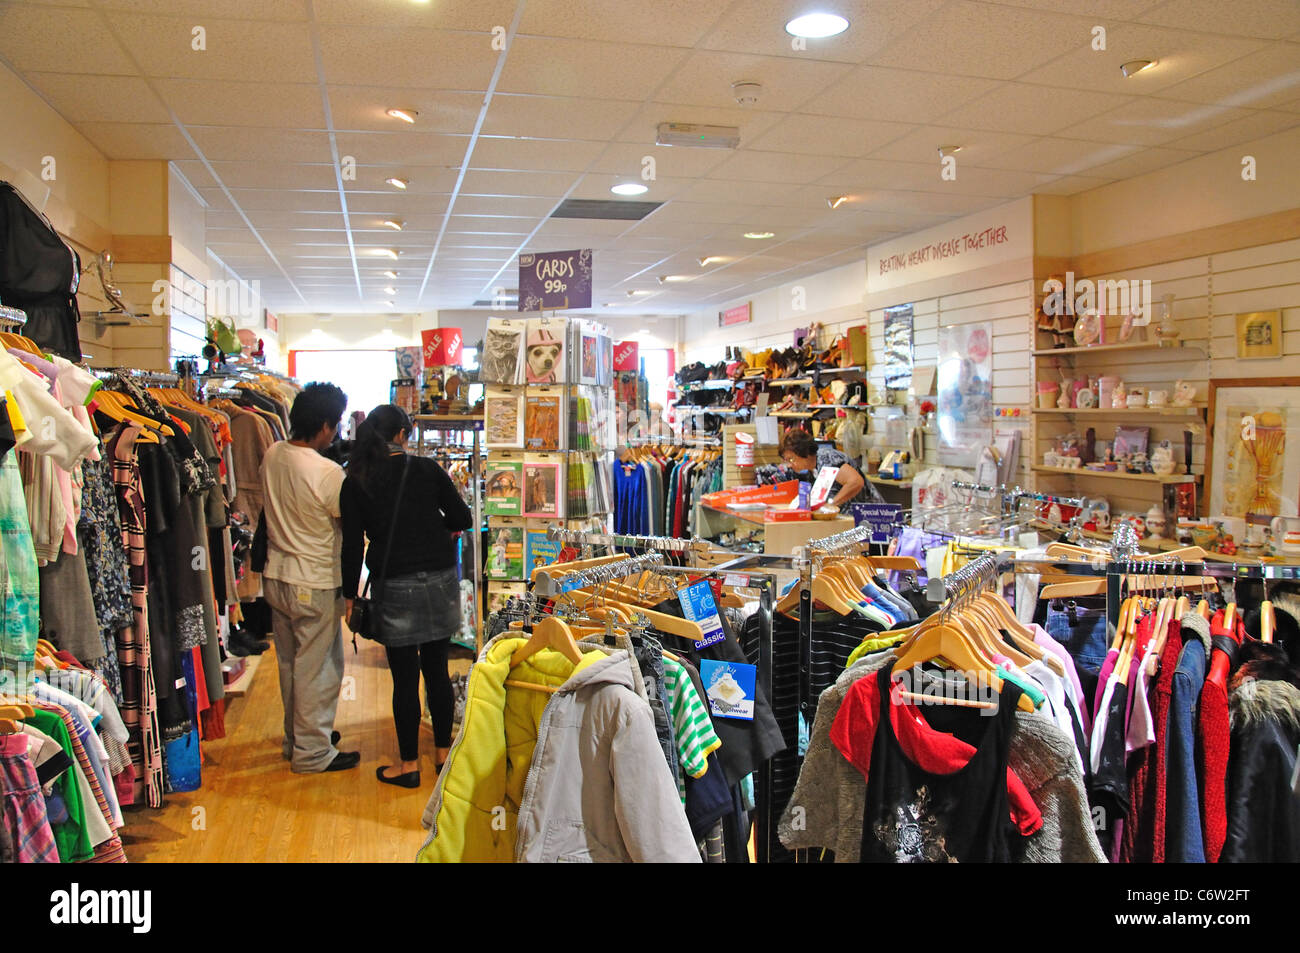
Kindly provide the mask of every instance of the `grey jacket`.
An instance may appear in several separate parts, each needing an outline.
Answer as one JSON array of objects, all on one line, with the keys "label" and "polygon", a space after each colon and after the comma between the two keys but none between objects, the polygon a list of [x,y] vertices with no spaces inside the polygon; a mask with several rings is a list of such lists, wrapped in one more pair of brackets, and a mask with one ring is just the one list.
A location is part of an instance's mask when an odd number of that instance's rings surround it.
[{"label": "grey jacket", "polygon": [[[866,787],[860,772],[843,757],[830,740],[830,729],[850,686],[861,677],[879,670],[893,658],[892,652],[886,651],[864,657],[852,665],[819,698],[809,746],[795,790],[778,826],[780,841],[789,849],[833,849],[836,862],[857,863],[860,855]],[[1043,827],[1027,840],[1023,862],[1105,862],[1092,821],[1073,744],[1048,717],[1037,713],[1016,712],[1009,764],[1025,785],[1043,817]]]},{"label": "grey jacket", "polygon": [[653,721],[634,662],[626,651],[617,650],[566,681],[545,708],[519,811],[515,855],[516,862],[702,862],[671,775],[665,768]]}]

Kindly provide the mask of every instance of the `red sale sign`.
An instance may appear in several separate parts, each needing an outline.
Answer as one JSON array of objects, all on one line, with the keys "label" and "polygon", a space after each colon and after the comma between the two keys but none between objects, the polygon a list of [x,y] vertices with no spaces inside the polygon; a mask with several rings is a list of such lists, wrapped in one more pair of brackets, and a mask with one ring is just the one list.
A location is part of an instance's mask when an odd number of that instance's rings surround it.
[{"label": "red sale sign", "polygon": [[626,341],[615,343],[613,369],[616,372],[630,371],[635,372],[639,370],[639,345],[635,342]]},{"label": "red sale sign", "polygon": [[423,363],[424,367],[458,366],[462,359],[463,334],[460,328],[438,328],[421,331]]}]

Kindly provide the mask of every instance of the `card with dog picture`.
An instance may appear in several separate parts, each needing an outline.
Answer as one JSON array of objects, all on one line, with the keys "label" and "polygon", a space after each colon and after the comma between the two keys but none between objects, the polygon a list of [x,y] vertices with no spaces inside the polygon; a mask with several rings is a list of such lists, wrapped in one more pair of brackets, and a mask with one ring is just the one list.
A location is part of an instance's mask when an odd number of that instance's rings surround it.
[{"label": "card with dog picture", "polygon": [[524,461],[523,477],[524,516],[539,518],[561,518],[564,511],[564,500],[561,487],[562,463],[545,460],[535,460],[530,454]]},{"label": "card with dog picture", "polygon": [[565,413],[567,402],[564,387],[529,386],[527,390],[524,427],[524,446],[527,451],[542,452],[559,451],[564,449],[562,441],[567,432],[565,425]]},{"label": "card with dog picture", "polygon": [[527,339],[524,371],[526,383],[534,384],[562,383],[568,380],[565,347],[568,321],[563,318],[530,318],[527,323]]},{"label": "card with dog picture", "polygon": [[488,516],[518,516],[522,514],[522,459],[505,455],[498,456],[494,454],[489,456],[484,474],[485,484],[485,511]]},{"label": "card with dog picture", "polygon": [[491,318],[488,322],[480,363],[480,379],[482,383],[511,385],[524,383],[524,352],[527,330],[527,321],[504,318]]},{"label": "card with dog picture", "polygon": [[489,449],[522,449],[524,437],[523,403],[525,398],[522,389],[489,388],[485,390],[484,407],[485,418],[484,445]]}]

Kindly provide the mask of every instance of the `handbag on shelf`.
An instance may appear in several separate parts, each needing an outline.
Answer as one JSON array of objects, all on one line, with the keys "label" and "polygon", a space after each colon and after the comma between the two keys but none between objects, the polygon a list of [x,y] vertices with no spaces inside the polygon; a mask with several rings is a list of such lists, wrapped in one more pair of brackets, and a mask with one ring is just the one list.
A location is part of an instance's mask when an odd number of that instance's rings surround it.
[{"label": "handbag on shelf", "polygon": [[[355,635],[382,643],[382,633],[378,632],[378,602],[368,597],[373,581],[373,574],[368,577],[364,590],[353,602],[352,610],[347,619],[348,628]],[[410,455],[404,455],[403,469],[396,498],[394,504],[394,511],[380,569],[381,584],[387,573],[393,540],[410,463]]]}]

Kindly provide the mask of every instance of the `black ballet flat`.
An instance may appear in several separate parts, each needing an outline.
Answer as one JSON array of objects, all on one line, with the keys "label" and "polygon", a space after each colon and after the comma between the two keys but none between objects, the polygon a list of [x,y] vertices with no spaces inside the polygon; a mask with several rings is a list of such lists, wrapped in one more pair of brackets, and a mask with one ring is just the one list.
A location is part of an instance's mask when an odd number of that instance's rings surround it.
[{"label": "black ballet flat", "polygon": [[419,787],[421,782],[419,770],[394,776],[386,776],[384,772],[386,765],[376,768],[376,778],[383,783],[413,789]]}]

